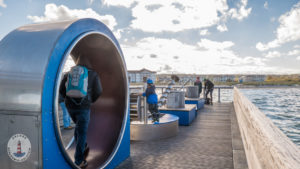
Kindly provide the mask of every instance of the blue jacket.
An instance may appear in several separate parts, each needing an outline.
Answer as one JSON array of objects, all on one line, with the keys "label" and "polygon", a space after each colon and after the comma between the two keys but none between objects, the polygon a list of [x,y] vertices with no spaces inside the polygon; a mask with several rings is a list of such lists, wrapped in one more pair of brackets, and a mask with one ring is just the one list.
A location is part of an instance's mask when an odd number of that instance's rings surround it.
[{"label": "blue jacket", "polygon": [[155,86],[153,85],[149,87],[148,86],[145,93],[142,93],[144,94],[142,95],[147,97],[147,103],[150,104],[157,104],[158,100],[157,98],[157,94],[155,92]]}]

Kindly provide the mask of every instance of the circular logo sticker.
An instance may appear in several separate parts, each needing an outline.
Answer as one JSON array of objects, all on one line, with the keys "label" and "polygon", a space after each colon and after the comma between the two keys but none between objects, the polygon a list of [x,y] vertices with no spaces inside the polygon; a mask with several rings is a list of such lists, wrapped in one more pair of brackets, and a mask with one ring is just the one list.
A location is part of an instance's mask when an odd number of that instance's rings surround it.
[{"label": "circular logo sticker", "polygon": [[7,149],[8,155],[13,161],[18,162],[23,162],[27,160],[31,153],[31,144],[29,139],[23,134],[14,134],[9,140],[7,145]]}]

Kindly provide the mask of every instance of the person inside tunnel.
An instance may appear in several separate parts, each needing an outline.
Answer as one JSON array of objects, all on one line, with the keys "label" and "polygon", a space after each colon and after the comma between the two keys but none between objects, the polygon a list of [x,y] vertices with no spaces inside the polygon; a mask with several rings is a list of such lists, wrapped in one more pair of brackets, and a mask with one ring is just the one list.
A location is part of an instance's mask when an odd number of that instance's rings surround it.
[{"label": "person inside tunnel", "polygon": [[83,54],[76,59],[76,65],[72,67],[70,71],[64,75],[61,82],[59,90],[59,94],[64,98],[65,104],[69,112],[72,119],[76,123],[74,134],[76,144],[76,148],[74,156],[75,160],[75,164],[81,168],[84,168],[88,165],[86,159],[88,155],[89,149],[88,144],[86,143],[88,127],[90,119],[90,110],[91,104],[95,102],[99,98],[102,93],[102,87],[100,79],[97,73],[92,69],[91,65],[87,59],[83,59]]}]

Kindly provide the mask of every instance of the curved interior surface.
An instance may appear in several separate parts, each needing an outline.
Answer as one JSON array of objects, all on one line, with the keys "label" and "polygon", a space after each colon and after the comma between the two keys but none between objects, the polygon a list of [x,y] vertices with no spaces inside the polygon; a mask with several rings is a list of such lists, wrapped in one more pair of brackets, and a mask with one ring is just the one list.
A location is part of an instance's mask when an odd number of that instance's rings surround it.
[{"label": "curved interior surface", "polygon": [[[72,58],[76,61],[79,55],[81,61],[90,63],[90,68],[97,72],[100,78],[103,90],[102,94],[92,106],[89,127],[87,137],[87,142],[90,148],[90,152],[87,160],[89,164],[87,168],[98,168],[104,165],[114,152],[122,133],[122,124],[123,124],[126,112],[127,98],[127,83],[125,66],[119,52],[110,39],[103,35],[95,33],[96,34],[89,34],[81,39],[74,47],[71,52]],[[67,151],[70,157],[74,160],[75,146],[74,143]]]}]

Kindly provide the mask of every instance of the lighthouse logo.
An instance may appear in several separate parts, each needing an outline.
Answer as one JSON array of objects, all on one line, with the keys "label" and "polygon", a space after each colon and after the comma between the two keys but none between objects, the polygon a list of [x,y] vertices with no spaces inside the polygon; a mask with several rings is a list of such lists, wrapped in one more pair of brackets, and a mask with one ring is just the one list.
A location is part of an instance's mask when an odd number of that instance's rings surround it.
[{"label": "lighthouse logo", "polygon": [[27,160],[30,155],[31,151],[31,145],[30,141],[27,136],[26,136],[23,134],[14,134],[9,140],[7,145],[7,149],[8,155],[13,161],[18,162],[23,162]]}]

